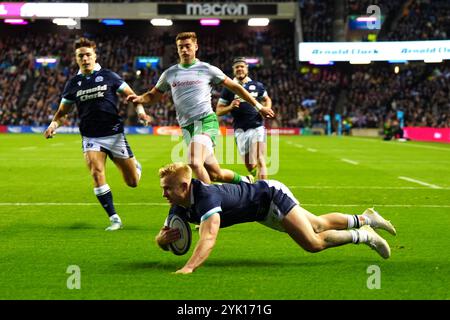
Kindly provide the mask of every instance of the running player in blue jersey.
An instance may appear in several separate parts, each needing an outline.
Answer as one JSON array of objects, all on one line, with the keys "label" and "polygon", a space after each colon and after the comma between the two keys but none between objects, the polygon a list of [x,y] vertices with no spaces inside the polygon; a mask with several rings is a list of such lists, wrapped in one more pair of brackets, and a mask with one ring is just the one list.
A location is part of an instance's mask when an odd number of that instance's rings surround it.
[{"label": "running player in blue jersey", "polygon": [[212,108],[211,101],[212,84],[221,84],[237,94],[255,108],[263,116],[267,118],[275,117],[273,111],[257,102],[244,88],[229,78],[218,68],[197,59],[196,54],[198,47],[196,34],[192,32],[184,32],[177,35],[176,42],[180,62],[164,71],[154,88],[140,96],[130,95],[127,100],[138,103],[151,105],[159,101],[165,92],[171,92],[176,111],[179,124],[183,131],[183,135],[188,147],[188,162],[197,178],[207,183],[215,181],[238,183],[245,178],[230,170],[221,168],[214,154],[215,139],[218,134],[219,128],[217,117]]},{"label": "running player in blue jersey", "polygon": [[[137,187],[141,174],[141,166],[134,156],[125,137],[123,121],[118,112],[119,94],[125,97],[134,93],[132,89],[115,73],[107,69],[103,69],[96,61],[96,43],[86,38],[79,38],[74,45],[76,61],[80,69],[77,75],[69,80],[65,87],[60,105],[51,122],[43,135],[47,138],[52,138],[56,133],[57,128],[62,124],[66,115],[76,106],[80,120],[79,128],[82,136],[82,146],[86,162],[94,181],[94,192],[110,219],[110,226],[106,228],[107,232],[122,229],[122,222],[114,207],[112,193],[105,177],[105,163],[108,155],[121,172],[127,185],[131,187]],[[137,105],[138,118],[146,124],[151,119],[145,112],[142,105]]]},{"label": "running player in blue jersey", "polygon": [[[234,119],[233,123],[235,138],[239,153],[244,159],[247,170],[255,177],[259,179],[267,179],[267,171],[265,158],[266,148],[266,132],[262,117],[252,106],[228,89],[224,88],[216,108],[216,115],[221,116],[230,113]],[[234,59],[233,65],[234,81],[242,86],[259,102],[267,108],[271,108],[272,102],[265,89],[262,83],[255,81],[248,77],[248,65],[244,57]]]},{"label": "running player in blue jersey", "polygon": [[[362,215],[351,215],[339,213],[333,213],[317,216],[309,212],[300,206],[298,201],[284,184],[275,180],[261,180],[253,184],[244,183],[234,184],[209,185],[192,178],[192,172],[189,166],[181,163],[175,163],[167,165],[159,170],[160,184],[163,191],[163,195],[171,205],[169,215],[178,215],[183,217],[191,223],[200,223],[199,239],[191,257],[185,266],[176,272],[186,274],[191,273],[201,265],[208,257],[215,244],[219,229],[241,223],[256,221],[273,229],[287,233],[304,249],[310,252],[318,252],[328,248],[351,243],[364,243],[374,250],[385,259],[390,258],[390,248],[387,242],[371,228],[378,228],[383,229],[395,235],[396,231],[392,224],[370,207]],[[169,228],[166,220],[165,224],[156,237],[156,241],[162,249],[168,250],[168,244],[177,240],[180,236],[179,230]]]}]

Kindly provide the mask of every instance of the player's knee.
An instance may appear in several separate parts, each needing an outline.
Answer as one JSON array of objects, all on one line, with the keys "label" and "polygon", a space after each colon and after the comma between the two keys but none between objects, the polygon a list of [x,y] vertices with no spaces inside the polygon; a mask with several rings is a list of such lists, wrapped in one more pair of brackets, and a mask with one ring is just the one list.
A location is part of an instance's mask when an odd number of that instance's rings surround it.
[{"label": "player's knee", "polygon": [[131,180],[126,182],[127,186],[134,188],[136,188],[138,185],[138,181],[136,180]]},{"label": "player's knee", "polygon": [[134,188],[136,188],[138,186],[139,180],[137,176],[135,177],[127,177],[125,181],[127,185],[128,186]]},{"label": "player's knee", "polygon": [[203,164],[200,160],[193,158],[192,158],[189,164],[190,168],[191,166],[192,171],[197,172],[203,168]]},{"label": "player's knee", "polygon": [[104,176],[104,171],[98,168],[92,168],[91,170],[91,174],[93,178],[95,181],[99,181],[103,179],[104,179],[105,175]]},{"label": "player's knee", "polygon": [[264,156],[260,156],[259,158],[258,156],[258,162],[259,166],[266,166],[265,156],[264,158]]},{"label": "player's knee", "polygon": [[323,221],[317,220],[319,221],[314,221],[311,223],[315,232],[316,233],[320,233],[326,230],[324,223],[321,222]]},{"label": "player's knee", "polygon": [[321,237],[315,237],[303,244],[305,245],[301,246],[307,251],[311,253],[316,253],[322,251],[324,248],[323,241],[319,238]]}]

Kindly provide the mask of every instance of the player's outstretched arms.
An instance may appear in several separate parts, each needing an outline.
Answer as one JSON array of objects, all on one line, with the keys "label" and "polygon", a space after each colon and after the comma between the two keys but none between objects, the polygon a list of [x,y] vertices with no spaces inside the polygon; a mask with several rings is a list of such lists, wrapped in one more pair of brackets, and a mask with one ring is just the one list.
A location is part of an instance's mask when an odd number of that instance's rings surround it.
[{"label": "player's outstretched arms", "polygon": [[159,91],[154,87],[149,91],[141,95],[131,94],[127,96],[127,101],[130,102],[134,103],[136,105],[140,104],[147,105],[151,105],[159,101],[163,95],[163,93]]},{"label": "player's outstretched arms", "polygon": [[219,230],[220,226],[220,215],[216,213],[209,217],[205,220],[201,222],[200,227],[199,233],[200,237],[198,242],[191,257],[185,265],[184,267],[176,271],[176,274],[187,274],[191,273],[201,265],[209,256],[215,244]]}]

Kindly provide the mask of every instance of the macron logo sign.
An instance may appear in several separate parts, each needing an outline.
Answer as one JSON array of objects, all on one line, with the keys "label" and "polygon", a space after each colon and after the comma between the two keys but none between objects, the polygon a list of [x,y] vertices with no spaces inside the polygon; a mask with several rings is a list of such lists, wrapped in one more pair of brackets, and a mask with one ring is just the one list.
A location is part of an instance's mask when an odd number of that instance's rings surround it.
[{"label": "macron logo sign", "polygon": [[186,5],[186,15],[203,16],[208,16],[212,15],[217,16],[244,16],[248,15],[248,9],[247,5],[243,4],[233,3],[206,3],[202,4],[192,3]]}]

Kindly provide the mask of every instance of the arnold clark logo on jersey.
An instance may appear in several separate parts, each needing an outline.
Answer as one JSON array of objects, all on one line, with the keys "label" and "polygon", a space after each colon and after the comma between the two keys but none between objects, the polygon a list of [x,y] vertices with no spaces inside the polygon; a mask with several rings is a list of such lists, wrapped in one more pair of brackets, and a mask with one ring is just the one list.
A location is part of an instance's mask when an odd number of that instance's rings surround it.
[{"label": "arnold clark logo on jersey", "polygon": [[107,90],[107,86],[106,84],[104,85],[100,85],[96,87],[85,90],[78,90],[76,94],[76,98],[80,97],[80,101],[84,101],[97,98],[101,98],[104,97],[105,91]]}]

